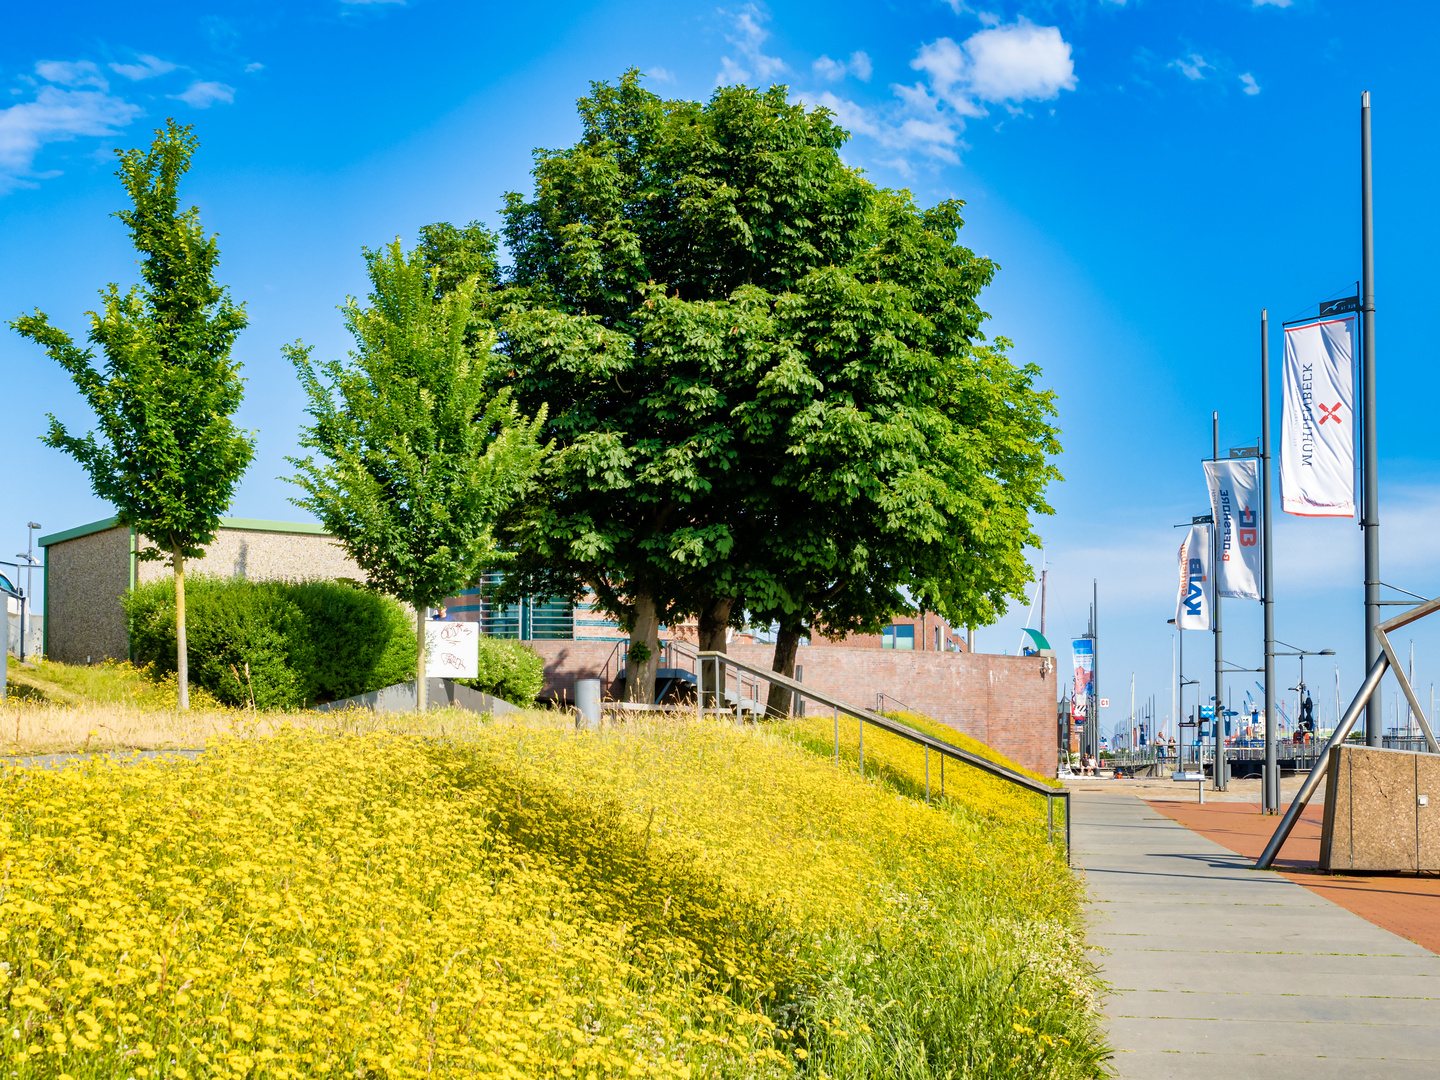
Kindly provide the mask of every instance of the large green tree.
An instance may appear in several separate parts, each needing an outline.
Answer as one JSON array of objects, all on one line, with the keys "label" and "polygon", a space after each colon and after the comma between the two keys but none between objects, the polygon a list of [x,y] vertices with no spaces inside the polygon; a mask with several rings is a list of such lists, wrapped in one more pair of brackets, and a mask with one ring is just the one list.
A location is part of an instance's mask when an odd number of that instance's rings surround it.
[{"label": "large green tree", "polygon": [[357,346],[347,359],[313,363],[310,348],[298,343],[285,349],[299,375],[313,423],[301,430],[301,445],[320,455],[289,459],[307,496],[294,502],[312,511],[366,572],[373,586],[411,604],[416,612],[417,706],[425,709],[425,609],[475,583],[483,568],[498,557],[493,529],[497,517],[526,493],[545,452],[537,438],[547,416],[541,404],[530,420],[521,415],[509,391],[492,389],[493,331],[472,321],[478,278],[475,266],[437,261],[429,243],[408,255],[397,241],[383,249],[364,253],[372,290],[368,307],[351,297],[340,310]]},{"label": "large green tree", "polygon": [[205,236],[196,207],[180,211],[177,188],[199,144],[191,128],[170,120],[148,148],[120,152],[118,171],[134,206],[115,215],[128,227],[140,259],[141,284],[122,293],[114,283],[101,292],[103,312],[90,312],[89,342],[105,354],[103,369],[96,369],[94,348],[81,348],[39,312],[13,320],[12,328],[39,344],[65,368],[99,421],[99,435],[74,436],[52,414],[45,443],[72,455],[88,472],[95,493],[115,506],[118,518],[152,543],[137,553],[142,560],[169,559],[174,570],[180,708],[188,708],[188,658],[184,601],[185,559],[202,556],[230,505],[236,484],[254,456],[254,438],[231,421],[244,396],[239,364],[229,354],[246,321],[243,305],[235,305],[213,276],[220,254],[215,236]]},{"label": "large green tree", "polygon": [[588,586],[633,634],[628,696],[649,699],[658,625],[692,615],[699,619],[702,648],[723,648],[725,628],[747,618],[776,619],[789,641],[810,627],[830,632],[873,627],[916,602],[960,622],[985,621],[1030,579],[1022,554],[1057,452],[1049,396],[1033,388],[1035,369],[1017,369],[982,337],[978,296],[996,268],[958,244],[959,202],[922,211],[907,194],[878,190],[838,157],[845,136],[825,110],[790,103],[785,89],[719,88],[706,104],[658,99],[631,72],[616,85],[596,84],[580,105],[583,133],[575,147],[537,153],[534,194],[508,196],[503,230],[515,264],[494,305],[511,382],[521,403],[554,402],[550,431],[560,448],[540,478],[544,497],[528,503],[506,523],[520,556],[512,586],[577,595]]}]

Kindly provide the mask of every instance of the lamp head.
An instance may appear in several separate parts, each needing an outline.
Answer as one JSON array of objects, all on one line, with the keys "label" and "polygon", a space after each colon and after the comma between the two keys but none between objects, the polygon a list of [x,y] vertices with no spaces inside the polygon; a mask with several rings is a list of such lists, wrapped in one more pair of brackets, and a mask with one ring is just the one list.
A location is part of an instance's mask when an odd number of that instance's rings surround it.
[{"label": "lamp head", "polygon": [[1326,649],[1320,651],[1317,655],[1335,655],[1335,651],[1332,649]]}]

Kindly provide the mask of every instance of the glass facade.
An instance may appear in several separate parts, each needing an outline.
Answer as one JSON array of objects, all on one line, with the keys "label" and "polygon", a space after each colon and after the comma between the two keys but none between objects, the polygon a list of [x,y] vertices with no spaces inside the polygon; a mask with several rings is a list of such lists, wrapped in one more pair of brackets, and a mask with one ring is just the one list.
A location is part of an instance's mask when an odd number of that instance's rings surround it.
[{"label": "glass facade", "polygon": [[884,629],[882,633],[882,648],[890,649],[915,650],[915,627],[911,625],[892,625]]}]

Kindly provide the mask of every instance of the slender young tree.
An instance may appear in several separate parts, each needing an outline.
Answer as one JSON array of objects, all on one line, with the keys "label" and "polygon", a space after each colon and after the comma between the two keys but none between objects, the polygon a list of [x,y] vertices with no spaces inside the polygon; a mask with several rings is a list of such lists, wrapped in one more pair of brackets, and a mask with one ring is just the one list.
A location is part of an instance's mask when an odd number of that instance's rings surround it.
[{"label": "slender young tree", "polygon": [[137,552],[140,560],[168,560],[174,568],[179,706],[188,709],[188,656],[186,636],[185,559],[203,556],[232,500],[235,487],[254,455],[254,434],[237,429],[231,418],[243,400],[241,365],[229,357],[234,341],[246,324],[243,305],[235,305],[213,276],[220,256],[215,236],[205,236],[196,207],[180,211],[177,188],[199,144],[191,127],[169,120],[148,148],[120,152],[118,173],[134,206],[115,215],[128,227],[140,260],[142,284],[122,293],[114,283],[101,292],[103,312],[90,312],[89,342],[104,354],[103,369],[96,369],[94,348],[81,348],[38,311],[10,323],[17,332],[43,346],[68,373],[98,419],[100,432],[74,437],[52,414],[44,442],[73,456],[87,470],[95,493],[115,506],[120,524],[130,526],[151,543]]},{"label": "slender young tree", "polygon": [[424,617],[427,608],[476,582],[482,569],[497,558],[493,527],[496,517],[525,495],[546,452],[536,439],[547,418],[543,404],[529,421],[522,416],[507,390],[494,392],[490,382],[493,337],[488,327],[477,328],[472,321],[476,276],[450,282],[422,249],[407,255],[398,240],[382,250],[364,252],[372,290],[368,308],[351,297],[340,310],[357,346],[346,359],[313,364],[309,348],[298,343],[284,350],[297,369],[314,423],[302,429],[300,445],[321,455],[287,459],[299,470],[294,480],[307,494],[294,503],[313,512],[381,590],[410,603],[416,611],[417,708],[426,708]]}]

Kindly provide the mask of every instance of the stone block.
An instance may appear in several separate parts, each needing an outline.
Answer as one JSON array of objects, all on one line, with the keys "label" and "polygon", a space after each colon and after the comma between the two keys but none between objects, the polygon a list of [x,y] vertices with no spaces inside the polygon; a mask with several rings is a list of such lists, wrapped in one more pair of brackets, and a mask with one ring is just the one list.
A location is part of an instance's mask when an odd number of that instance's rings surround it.
[{"label": "stone block", "polygon": [[1331,871],[1391,872],[1440,869],[1440,814],[1435,807],[1418,805],[1420,795],[1440,797],[1440,759],[1418,753],[1359,746],[1340,746],[1331,751],[1320,866]]}]

